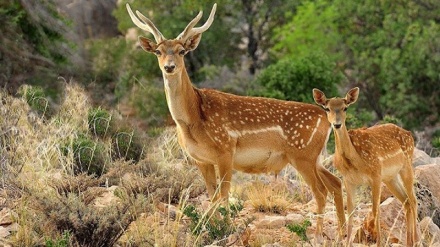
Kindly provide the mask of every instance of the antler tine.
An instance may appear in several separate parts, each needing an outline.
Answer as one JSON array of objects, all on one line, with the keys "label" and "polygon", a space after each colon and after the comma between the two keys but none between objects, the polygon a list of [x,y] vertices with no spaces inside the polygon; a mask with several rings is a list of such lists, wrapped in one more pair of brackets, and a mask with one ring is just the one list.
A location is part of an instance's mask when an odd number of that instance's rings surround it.
[{"label": "antler tine", "polygon": [[183,32],[179,35],[177,39],[179,39],[186,40],[187,38],[196,34],[202,33],[208,29],[211,25],[214,19],[214,17],[216,10],[217,5],[215,2],[212,9],[208,19],[203,26],[197,28],[193,28],[201,18],[203,12],[201,10],[199,13],[187,26]]},{"label": "antler tine", "polygon": [[188,24],[182,33],[178,35],[177,39],[182,39],[186,36],[188,36],[188,35],[193,28],[200,20],[203,14],[203,11],[200,11],[196,17]]},{"label": "antler tine", "polygon": [[162,34],[155,26],[151,20],[146,17],[140,12],[137,9],[136,13],[140,19],[146,23],[150,28],[154,30],[154,31],[158,36],[160,39],[160,41],[158,41],[156,35],[154,34],[155,37],[157,42],[159,42],[163,40],[165,40],[165,38]]},{"label": "antler tine", "polygon": [[126,7],[128,12],[132,20],[135,25],[143,30],[153,34],[154,37],[157,43],[159,43],[164,40],[165,40],[165,38],[161,33],[149,19],[143,15],[138,11],[136,11],[137,14],[142,21],[137,18],[134,14],[129,4],[127,2]]}]

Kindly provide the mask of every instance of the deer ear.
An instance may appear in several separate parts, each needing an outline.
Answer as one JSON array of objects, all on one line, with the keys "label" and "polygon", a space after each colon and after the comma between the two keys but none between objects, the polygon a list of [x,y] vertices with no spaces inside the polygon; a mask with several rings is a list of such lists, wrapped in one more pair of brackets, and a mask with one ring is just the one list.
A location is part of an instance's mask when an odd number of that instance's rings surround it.
[{"label": "deer ear", "polygon": [[184,43],[184,47],[186,51],[191,51],[196,49],[199,44],[199,43],[201,39],[202,34],[201,33],[199,34],[195,34],[195,35],[188,38]]},{"label": "deer ear", "polygon": [[350,105],[356,102],[358,98],[359,94],[359,88],[357,87],[350,89],[346,95],[345,100],[347,105]]},{"label": "deer ear", "polygon": [[327,99],[324,93],[318,89],[314,88],[313,91],[313,97],[315,102],[319,105],[323,107],[325,107],[326,103],[327,103]]},{"label": "deer ear", "polygon": [[149,39],[142,36],[139,36],[138,41],[139,39],[140,46],[143,47],[141,48],[147,52],[154,53],[156,53],[155,52],[157,48],[157,44],[153,41]]}]

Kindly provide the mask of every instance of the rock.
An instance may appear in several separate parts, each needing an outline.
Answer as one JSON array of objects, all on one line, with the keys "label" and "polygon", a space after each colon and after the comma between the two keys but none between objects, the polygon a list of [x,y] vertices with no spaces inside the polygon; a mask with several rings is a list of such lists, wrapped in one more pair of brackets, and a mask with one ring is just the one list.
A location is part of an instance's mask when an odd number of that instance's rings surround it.
[{"label": "rock", "polygon": [[438,210],[440,207],[440,202],[432,193],[428,187],[418,182],[415,185],[417,201],[418,203],[418,219],[422,219],[426,217],[431,217],[434,223],[438,226],[440,226],[440,210]]},{"label": "rock", "polygon": [[257,228],[277,228],[284,227],[286,224],[286,217],[282,216],[265,216],[264,218],[254,223]]},{"label": "rock", "polygon": [[432,243],[439,243],[440,245],[440,229],[433,221],[430,217],[425,217],[420,221],[419,226],[420,229],[422,234],[424,235],[423,240],[424,238],[425,242]]},{"label": "rock", "polygon": [[94,205],[99,208],[108,207],[106,206],[112,205],[116,203],[120,200],[116,195],[115,197],[114,191],[119,187],[117,186],[112,186],[110,187],[105,189],[106,191],[101,194],[101,195],[94,200]]},{"label": "rock", "polygon": [[303,215],[294,213],[290,213],[292,214],[288,214],[285,218],[286,225],[287,224],[301,224],[303,223],[305,218],[304,217]]},{"label": "rock", "polygon": [[416,195],[418,200],[418,217],[422,219],[427,216],[432,218],[433,222],[438,226],[440,226],[440,210],[438,210],[440,207],[440,183],[438,182],[440,175],[440,165],[436,164],[429,164],[427,165],[422,165],[415,168],[416,191]]},{"label": "rock", "polygon": [[440,185],[439,181],[440,175],[440,165],[436,164],[427,164],[429,165],[424,165],[416,167],[414,171],[415,175],[415,179],[420,183],[428,187],[429,189],[437,199],[440,199]]},{"label": "rock", "polygon": [[[400,243],[405,244],[406,240],[405,213],[401,203],[396,198],[390,197],[383,202],[380,206],[380,214],[381,236],[383,242],[387,241],[389,243],[394,244]],[[361,243],[366,243],[370,235],[369,230],[369,222],[373,220],[370,209],[370,213],[363,219],[362,228],[357,231],[356,230],[355,241]]]},{"label": "rock", "polygon": [[414,152],[413,161],[413,167],[417,167],[422,165],[431,164],[432,162],[432,158],[427,154],[423,151],[419,149],[415,148]]},{"label": "rock", "polygon": [[0,225],[2,226],[9,225],[13,223],[12,218],[13,218],[12,216],[13,212],[8,208],[4,207],[0,212]]}]

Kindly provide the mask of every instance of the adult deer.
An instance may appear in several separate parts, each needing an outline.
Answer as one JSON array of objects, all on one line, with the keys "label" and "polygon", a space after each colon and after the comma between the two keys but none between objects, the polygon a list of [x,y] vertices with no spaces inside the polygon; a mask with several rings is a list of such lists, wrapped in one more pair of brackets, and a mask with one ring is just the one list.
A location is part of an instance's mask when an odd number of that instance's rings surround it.
[{"label": "adult deer", "polygon": [[209,196],[214,200],[228,198],[233,168],[248,173],[258,173],[279,172],[288,164],[292,164],[311,188],[316,199],[318,216],[316,235],[321,236],[324,211],[328,190],[334,195],[340,228],[345,222],[342,194],[341,180],[318,164],[318,157],[323,149],[331,129],[323,110],[315,105],[264,98],[238,96],[214,90],[194,88],[185,67],[184,56],[198,46],[202,35],[212,24],[216,10],[216,3],[213,7],[206,23],[200,27],[194,27],[202,17],[201,11],[174,40],[166,39],[150,20],[138,11],[136,17],[127,3],[127,9],[134,24],[143,30],[154,35],[155,42],[140,35],[139,40],[141,46],[145,51],[156,55],[163,74],[166,98],[170,113],[177,126],[179,145],[194,161],[203,176]]},{"label": "adult deer", "polygon": [[388,188],[402,203],[406,211],[407,245],[412,247],[418,240],[416,227],[417,221],[417,203],[413,187],[413,176],[412,161],[414,149],[414,141],[411,133],[393,124],[378,125],[368,128],[355,129],[347,131],[345,123],[347,107],[356,102],[359,94],[359,88],[353,88],[346,94],[345,98],[335,98],[327,99],[324,93],[317,89],[313,89],[313,95],[315,102],[327,111],[327,117],[334,130],[336,145],[334,159],[335,166],[342,175],[347,194],[347,208],[349,216],[347,230],[347,244],[351,246],[351,238],[354,204],[354,198],[356,187],[361,184],[366,184],[372,187],[372,210],[373,220],[369,224],[369,229],[378,246],[380,246],[380,236],[379,207],[382,181]]}]

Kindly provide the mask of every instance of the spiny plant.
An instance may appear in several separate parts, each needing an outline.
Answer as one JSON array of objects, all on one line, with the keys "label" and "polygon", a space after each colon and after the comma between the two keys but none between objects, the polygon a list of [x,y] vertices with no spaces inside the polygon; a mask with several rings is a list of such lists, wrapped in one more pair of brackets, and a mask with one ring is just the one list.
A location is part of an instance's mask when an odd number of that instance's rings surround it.
[{"label": "spiny plant", "polygon": [[[191,222],[189,227],[193,235],[200,236],[206,233],[207,237],[206,242],[211,242],[216,240],[220,240],[226,237],[234,232],[235,228],[231,220],[232,219],[237,217],[239,212],[243,209],[243,205],[241,201],[239,201],[235,204],[231,203],[228,207],[220,206],[214,207],[214,214],[202,214],[197,210],[195,206],[190,204],[185,207],[183,211],[183,214],[190,218]],[[214,215],[217,213],[221,215],[218,216]]]},{"label": "spiny plant", "polygon": [[89,110],[88,117],[88,123],[89,129],[95,136],[104,137],[111,132],[112,126],[112,116],[109,112],[99,107],[97,108],[93,108]]},{"label": "spiny plant", "polygon": [[68,247],[70,242],[71,235],[68,231],[64,231],[62,235],[58,238],[54,240],[52,239],[47,239],[45,245],[47,247]]},{"label": "spiny plant", "polygon": [[38,86],[23,86],[20,93],[22,94],[22,96],[29,105],[31,109],[32,109],[37,112],[37,114],[41,116],[42,117],[48,117],[52,114],[52,110],[50,108],[48,97],[47,97],[43,88]]},{"label": "spiny plant", "polygon": [[105,171],[105,163],[104,148],[102,144],[93,140],[85,134],[80,134],[75,138],[73,139],[71,143],[66,144],[60,148],[66,156],[69,152],[73,153],[75,163],[73,169],[74,174],[79,174],[85,172],[88,174],[93,174],[98,176],[102,175]]},{"label": "spiny plant", "polygon": [[116,131],[112,137],[112,159],[118,159],[122,158],[126,160],[132,160],[137,162],[141,159],[143,152],[143,146],[137,133],[133,130],[126,128]]},{"label": "spiny plant", "polygon": [[298,235],[301,239],[301,240],[306,241],[308,242],[309,240],[306,233],[307,231],[307,227],[311,226],[311,222],[307,219],[306,219],[300,224],[289,224],[286,226],[288,229],[290,231]]}]

